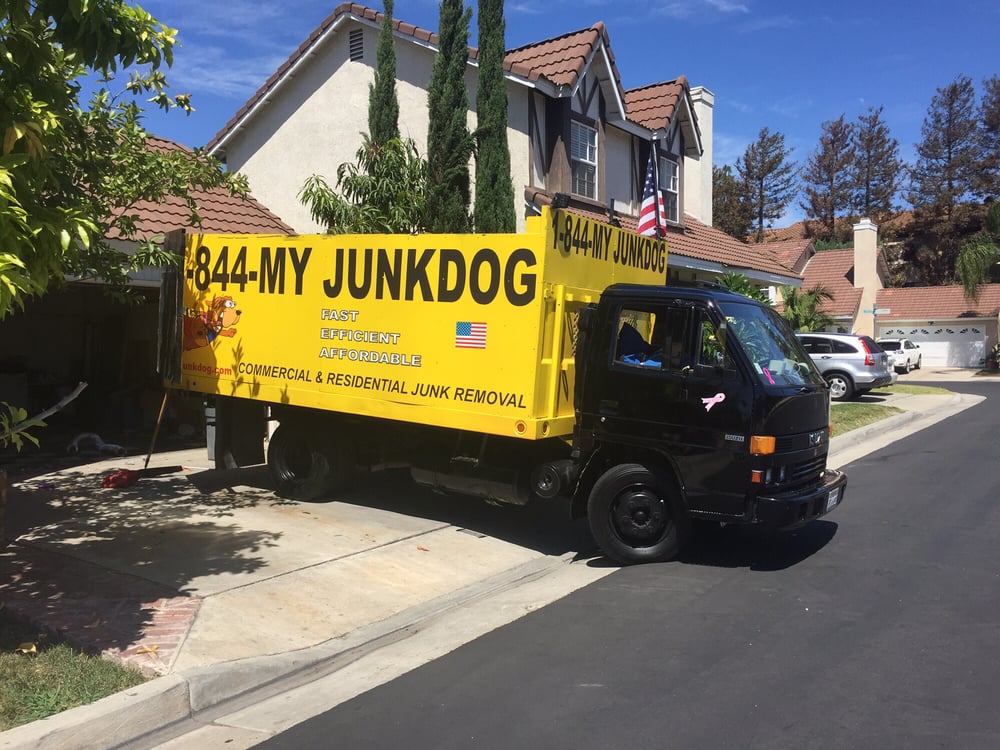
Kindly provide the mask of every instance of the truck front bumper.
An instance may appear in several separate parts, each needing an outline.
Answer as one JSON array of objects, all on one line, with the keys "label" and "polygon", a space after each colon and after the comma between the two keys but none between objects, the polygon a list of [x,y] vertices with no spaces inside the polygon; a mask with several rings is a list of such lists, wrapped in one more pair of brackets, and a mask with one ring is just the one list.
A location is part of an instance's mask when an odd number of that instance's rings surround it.
[{"label": "truck front bumper", "polygon": [[758,496],[757,501],[755,519],[758,523],[771,528],[784,529],[795,528],[824,515],[839,505],[843,500],[847,482],[846,473],[827,469],[821,484],[808,490],[768,496]]}]

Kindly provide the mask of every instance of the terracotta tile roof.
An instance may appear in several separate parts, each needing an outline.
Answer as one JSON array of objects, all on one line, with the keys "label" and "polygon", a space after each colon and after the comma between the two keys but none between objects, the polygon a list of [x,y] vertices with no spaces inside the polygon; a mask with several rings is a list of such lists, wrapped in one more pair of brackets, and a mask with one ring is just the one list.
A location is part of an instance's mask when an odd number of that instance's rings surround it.
[{"label": "terracotta tile roof", "polygon": [[808,261],[816,251],[813,241],[809,239],[789,239],[785,240],[763,243],[779,260],[783,265],[800,272]]},{"label": "terracotta tile roof", "polygon": [[[272,233],[291,234],[294,230],[252,197],[242,198],[230,195],[222,187],[209,190],[193,190],[192,194],[203,221],[197,229],[207,233]],[[189,208],[179,198],[169,197],[161,202],[139,201],[128,212],[137,215],[137,239],[143,239],[177,228],[191,228]],[[149,136],[149,148],[160,151],[181,150],[191,152],[187,147],[162,138]],[[108,239],[120,239],[115,234]]]},{"label": "terracotta tile roof", "polygon": [[856,289],[853,285],[854,249],[818,251],[808,262],[803,273],[802,290],[809,290],[817,286],[822,286],[832,293],[835,298],[824,303],[820,308],[825,312],[835,317],[846,316],[853,318],[857,313],[862,293],[862,289]]},{"label": "terracotta tile roof", "polygon": [[[766,249],[746,245],[716,229],[703,224],[687,214],[684,228],[669,226],[666,238],[669,254],[719,264],[735,272],[750,270],[787,277],[790,283],[801,276],[783,265]],[[570,211],[602,223],[608,223],[607,214],[596,210],[592,211],[571,206]],[[618,214],[617,218],[622,229],[633,232],[637,231],[637,218]],[[549,204],[551,199],[536,190],[533,201],[537,204]],[[533,198],[526,192],[529,202]]]},{"label": "terracotta tile roof", "polygon": [[[818,227],[817,222],[809,220],[802,220],[783,228],[766,229],[764,233],[764,241],[768,243],[778,241],[810,238],[815,236]],[[881,232],[898,231],[913,222],[913,211],[906,210],[898,212],[880,222],[876,222]],[[850,221],[852,225],[856,221],[852,219],[843,219],[843,221]]]},{"label": "terracotta tile roof", "polygon": [[594,53],[602,43],[608,55],[615,84],[621,96],[622,90],[620,76],[614,61],[606,28],[601,21],[590,27],[508,51],[505,56],[505,65],[516,65],[529,70],[531,79],[544,78],[557,85],[573,86],[585,70]]},{"label": "terracotta tile roof", "polygon": [[1000,312],[1000,284],[988,284],[981,287],[977,301],[965,298],[962,287],[958,285],[931,287],[915,287],[889,288],[881,290],[877,293],[877,307],[890,309],[891,313],[879,317],[880,321],[891,320],[928,320],[970,317],[996,317]]},{"label": "terracotta tile roof", "polygon": [[631,121],[652,130],[667,128],[682,98],[689,93],[690,88],[686,77],[680,76],[676,80],[657,83],[624,92],[627,117]]}]

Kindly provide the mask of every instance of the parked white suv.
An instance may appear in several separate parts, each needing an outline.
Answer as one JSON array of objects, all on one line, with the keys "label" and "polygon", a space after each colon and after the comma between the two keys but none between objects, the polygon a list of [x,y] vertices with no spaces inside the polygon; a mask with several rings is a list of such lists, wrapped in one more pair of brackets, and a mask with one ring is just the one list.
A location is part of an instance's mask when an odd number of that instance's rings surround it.
[{"label": "parked white suv", "polygon": [[889,354],[893,365],[897,372],[908,373],[913,369],[920,369],[922,361],[922,356],[919,346],[909,339],[905,338],[883,338],[876,342]]},{"label": "parked white suv", "polygon": [[797,337],[829,385],[831,400],[841,401],[862,395],[872,389],[891,385],[894,377],[888,354],[870,337],[862,335],[816,332],[812,333],[796,333]]}]

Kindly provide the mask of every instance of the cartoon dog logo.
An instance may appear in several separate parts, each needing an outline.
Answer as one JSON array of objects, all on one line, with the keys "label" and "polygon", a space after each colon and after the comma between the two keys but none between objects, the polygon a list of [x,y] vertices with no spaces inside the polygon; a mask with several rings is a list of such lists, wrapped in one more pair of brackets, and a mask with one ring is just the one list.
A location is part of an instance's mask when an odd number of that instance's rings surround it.
[{"label": "cartoon dog logo", "polygon": [[241,318],[241,313],[232,297],[215,297],[208,309],[200,311],[187,309],[183,322],[183,345],[185,351],[211,345],[220,336],[232,338],[236,332],[235,327]]}]

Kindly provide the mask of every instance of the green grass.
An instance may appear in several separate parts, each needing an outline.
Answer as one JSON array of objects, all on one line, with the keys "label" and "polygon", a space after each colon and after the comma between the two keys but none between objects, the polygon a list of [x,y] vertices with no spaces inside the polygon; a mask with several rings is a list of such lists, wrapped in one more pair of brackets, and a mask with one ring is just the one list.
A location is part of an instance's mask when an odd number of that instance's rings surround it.
[{"label": "green grass", "polygon": [[[836,437],[852,430],[880,421],[903,411],[896,407],[860,402],[841,402],[832,404],[831,413],[832,435]],[[945,395],[952,392],[945,388],[897,383],[893,386],[872,390],[873,395],[905,394],[918,395]]]},{"label": "green grass", "polygon": [[[30,627],[13,619],[0,608],[0,731],[37,720],[80,705],[86,704],[143,682],[147,679],[137,670],[126,668],[112,661],[86,655],[64,644],[54,643]],[[15,651],[23,644],[34,644],[38,654],[22,654]]]},{"label": "green grass", "polygon": [[831,410],[832,437],[836,437],[852,430],[880,421],[896,414],[903,413],[901,408],[882,405],[852,402],[834,404]]}]

